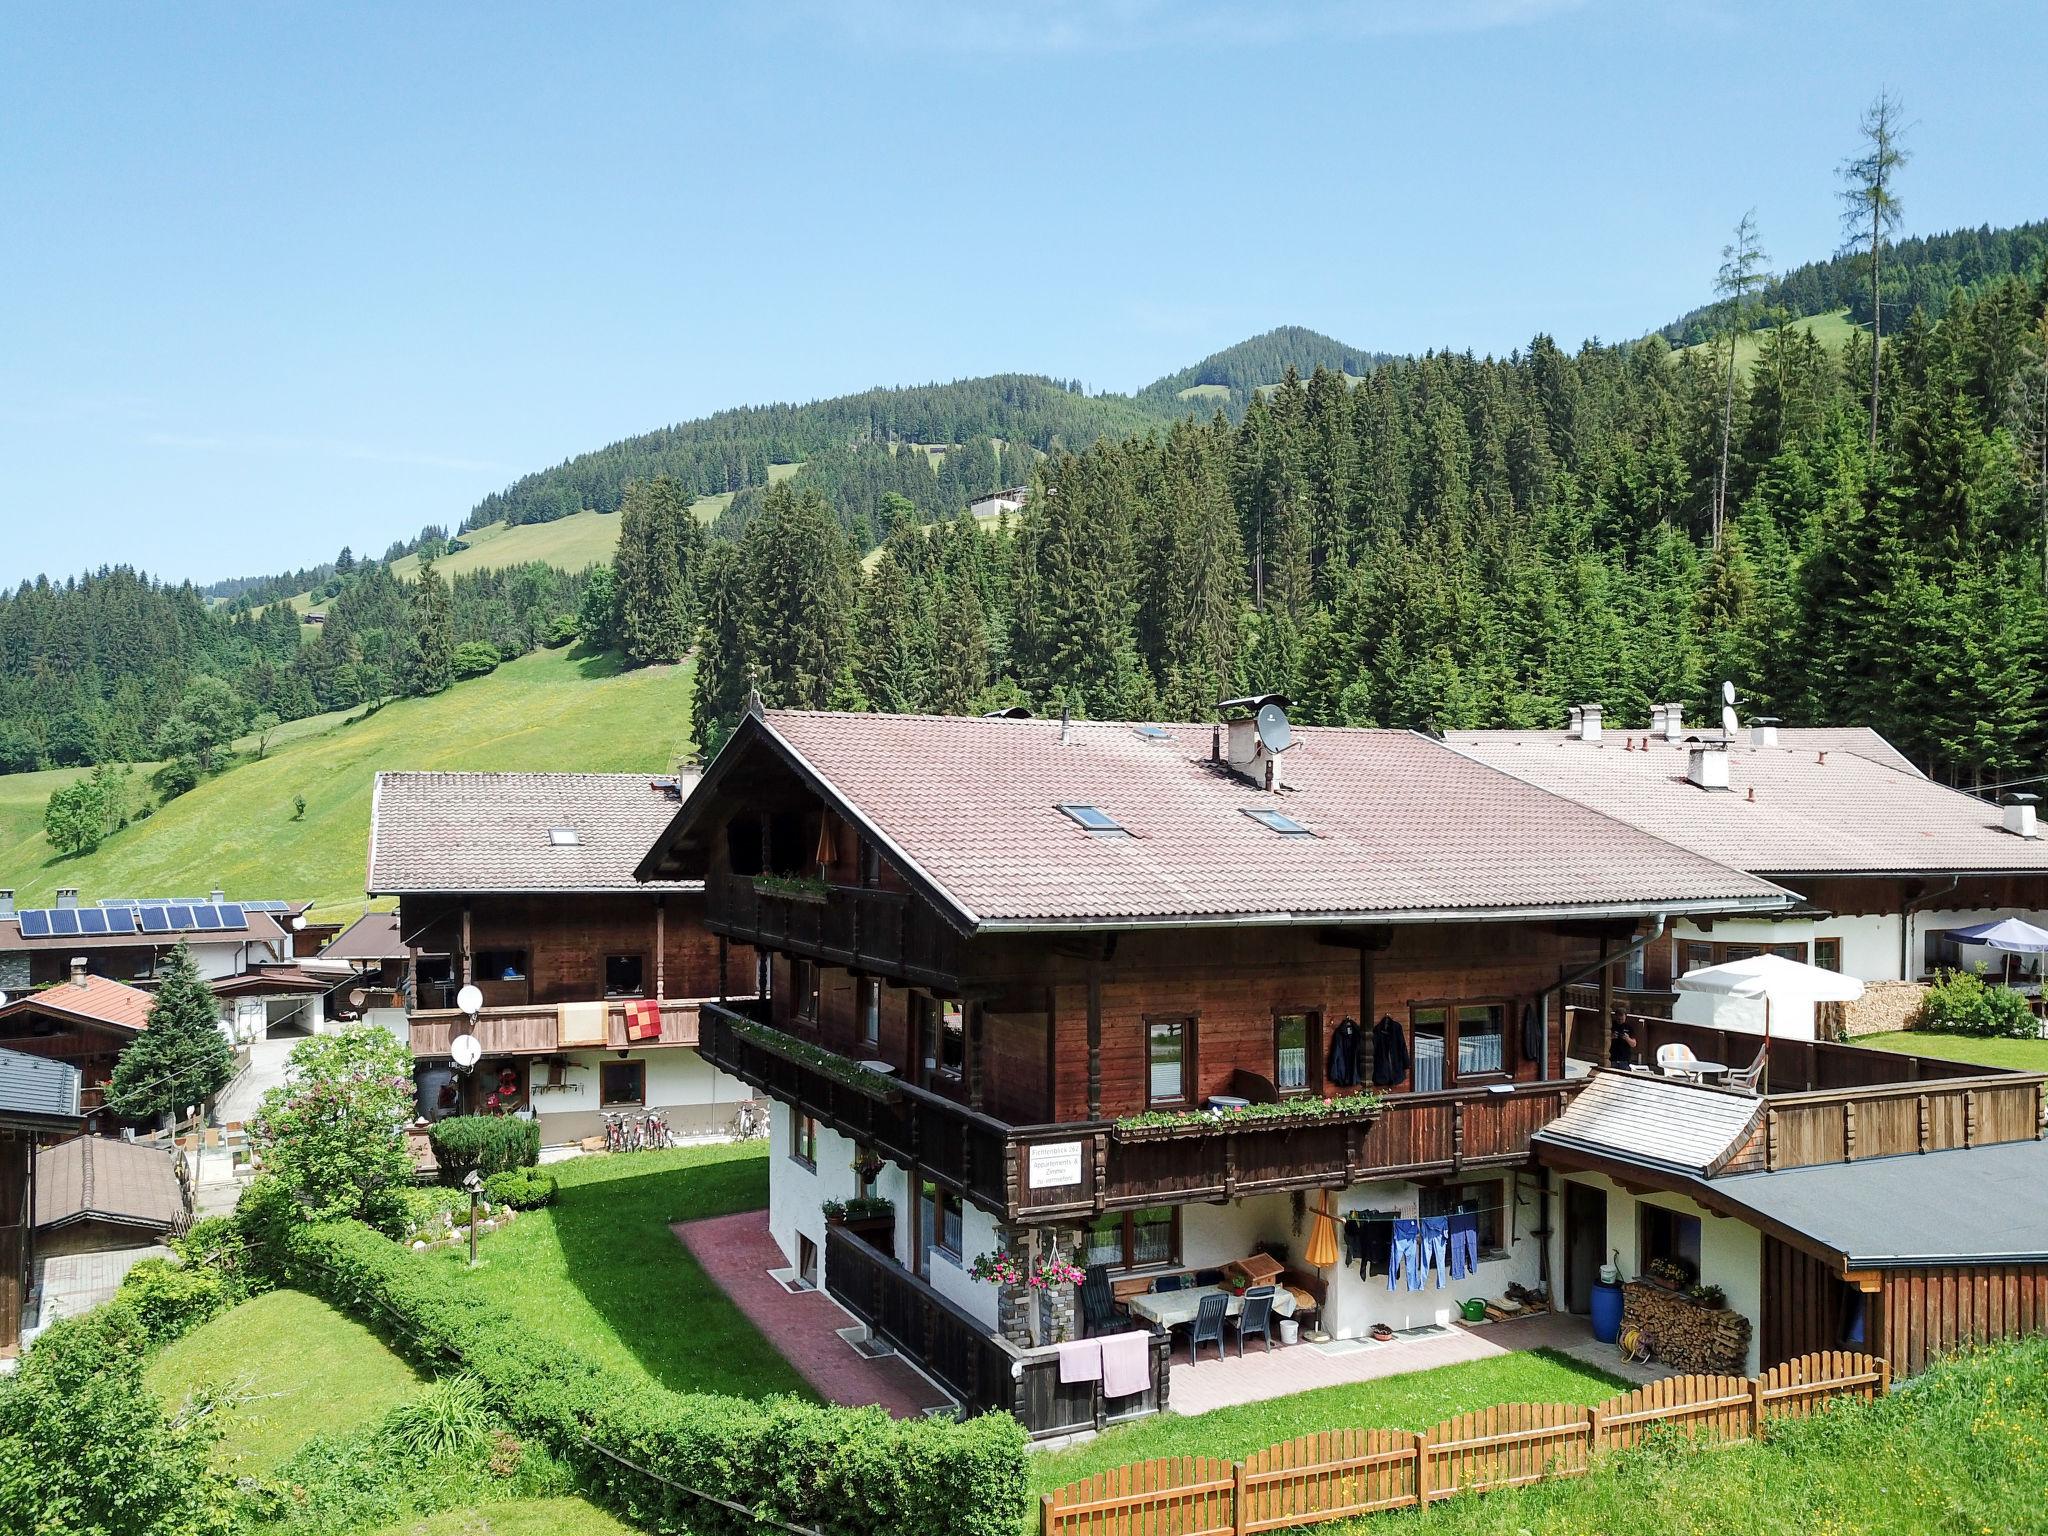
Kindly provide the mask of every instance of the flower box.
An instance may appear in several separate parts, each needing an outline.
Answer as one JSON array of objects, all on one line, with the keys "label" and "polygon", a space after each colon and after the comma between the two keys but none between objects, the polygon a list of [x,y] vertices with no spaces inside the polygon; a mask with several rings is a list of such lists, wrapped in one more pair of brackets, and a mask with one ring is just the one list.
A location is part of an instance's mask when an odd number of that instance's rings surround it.
[{"label": "flower box", "polygon": [[1362,1094],[1333,1099],[1301,1099],[1247,1106],[1241,1109],[1152,1112],[1119,1120],[1111,1132],[1114,1139],[1123,1143],[1140,1143],[1246,1132],[1290,1130],[1311,1126],[1361,1124],[1377,1120],[1384,1103],[1378,1095]]}]

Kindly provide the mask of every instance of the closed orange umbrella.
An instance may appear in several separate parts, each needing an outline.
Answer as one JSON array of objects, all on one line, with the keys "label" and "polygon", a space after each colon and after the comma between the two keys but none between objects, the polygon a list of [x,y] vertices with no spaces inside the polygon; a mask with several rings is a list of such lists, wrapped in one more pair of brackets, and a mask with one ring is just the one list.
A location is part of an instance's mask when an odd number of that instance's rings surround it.
[{"label": "closed orange umbrella", "polygon": [[1306,1263],[1312,1267],[1324,1268],[1336,1263],[1339,1253],[1335,1219],[1329,1208],[1328,1194],[1324,1193],[1313,1216],[1313,1228],[1303,1255]]}]

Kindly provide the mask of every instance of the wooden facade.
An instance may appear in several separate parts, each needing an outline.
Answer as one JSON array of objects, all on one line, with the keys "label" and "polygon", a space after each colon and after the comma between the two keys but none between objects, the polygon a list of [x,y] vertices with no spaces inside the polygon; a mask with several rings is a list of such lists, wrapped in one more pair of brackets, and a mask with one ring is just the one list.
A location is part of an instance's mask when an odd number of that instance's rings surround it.
[{"label": "wooden facade", "polygon": [[74,1017],[38,1012],[31,1007],[21,1007],[0,1022],[0,1047],[26,1054],[61,1061],[79,1069],[81,1076],[80,1106],[90,1127],[103,1120],[111,1124],[111,1112],[104,1109],[106,1091],[121,1053],[135,1033],[112,1025],[94,1024]]},{"label": "wooden facade", "polygon": [[30,1280],[35,1139],[28,1131],[0,1127],[0,1359],[11,1355],[18,1346]]}]

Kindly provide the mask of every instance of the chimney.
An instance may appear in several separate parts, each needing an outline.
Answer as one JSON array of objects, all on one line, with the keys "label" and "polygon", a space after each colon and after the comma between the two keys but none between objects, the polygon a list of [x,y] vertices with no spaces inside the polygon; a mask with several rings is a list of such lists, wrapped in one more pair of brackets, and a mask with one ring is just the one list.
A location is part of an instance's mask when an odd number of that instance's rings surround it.
[{"label": "chimney", "polygon": [[225,903],[226,899],[223,889],[216,887],[209,894],[209,902],[214,905],[220,905]]},{"label": "chimney", "polygon": [[1753,719],[1751,729],[1751,743],[1755,746],[1774,747],[1778,745],[1778,717],[1759,717]]},{"label": "chimney", "polygon": [[1072,740],[1071,729],[1071,711],[1069,706],[1063,706],[1060,724],[1059,745],[1063,747],[1070,745]]},{"label": "chimney", "polygon": [[1682,705],[1678,703],[1669,703],[1663,706],[1664,732],[1666,739],[1675,741],[1681,739],[1683,734],[1683,714]]},{"label": "chimney", "polygon": [[88,960],[84,957],[72,957],[69,963],[70,981],[72,985],[82,988],[88,986]]},{"label": "chimney", "polygon": [[1567,734],[1569,739],[1578,737],[1581,729],[1583,712],[1583,706],[1574,705],[1570,707],[1568,714]]},{"label": "chimney", "polygon": [[1651,713],[1650,734],[1654,737],[1662,737],[1665,733],[1666,706],[1662,704],[1654,704]]},{"label": "chimney", "polygon": [[1224,744],[1230,769],[1262,790],[1277,791],[1282,787],[1281,755],[1291,743],[1291,727],[1283,711],[1289,701],[1280,694],[1263,694],[1222,702]]},{"label": "chimney", "polygon": [[1694,786],[1707,790],[1726,791],[1730,789],[1730,755],[1725,743],[1702,743],[1694,744],[1689,751],[1687,777]]},{"label": "chimney", "polygon": [[58,909],[76,909],[79,905],[79,891],[75,888],[59,888],[56,893],[56,905]]},{"label": "chimney", "polygon": [[11,889],[0,889],[0,920],[11,919],[15,917],[15,892]]},{"label": "chimney", "polygon": [[2007,832],[2019,837],[2031,840],[2039,836],[2035,803],[2039,797],[2030,793],[2009,794],[2005,799],[2002,812],[2002,825]]},{"label": "chimney", "polygon": [[1603,706],[1597,703],[1589,703],[1579,707],[1576,734],[1578,740],[1595,743],[1602,741],[1602,724]]}]

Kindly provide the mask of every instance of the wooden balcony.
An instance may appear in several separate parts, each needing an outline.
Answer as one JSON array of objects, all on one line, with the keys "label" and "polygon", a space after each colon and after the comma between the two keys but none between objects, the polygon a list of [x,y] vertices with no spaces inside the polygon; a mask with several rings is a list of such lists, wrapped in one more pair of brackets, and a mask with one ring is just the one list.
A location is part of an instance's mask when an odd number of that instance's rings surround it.
[{"label": "wooden balcony", "polygon": [[1022,1348],[988,1332],[972,1317],[917,1277],[843,1227],[830,1227],[826,1234],[825,1289],[874,1332],[952,1392],[971,1413],[1009,1411],[1037,1438],[1066,1434],[1156,1413],[1167,1406],[1170,1376],[1170,1341],[1163,1332],[1153,1337],[1151,1385],[1144,1393],[1104,1401],[1098,1383],[1060,1383],[1057,1350],[1052,1347]]},{"label": "wooden balcony", "polygon": [[[409,1040],[415,1059],[448,1058],[452,1039],[466,1033],[476,1035],[485,1056],[547,1055],[559,1051],[559,1010],[555,1004],[485,1007],[474,1019],[455,1009],[419,1010],[409,1016]],[[606,1050],[640,1049],[656,1046],[696,1046],[699,1041],[699,1002],[695,1000],[662,1000],[660,1039],[630,1041],[626,1038],[624,1000],[615,1000],[608,1004]],[[594,1045],[571,1049],[598,1049]]]},{"label": "wooden balcony", "polygon": [[753,876],[730,876],[707,884],[707,925],[714,933],[761,948],[799,954],[827,963],[947,990],[957,989],[960,936],[927,905],[905,893],[860,886],[832,885],[813,895],[758,889]]},{"label": "wooden balcony", "polygon": [[1376,1112],[1327,1120],[1284,1120],[1121,1131],[1109,1121],[1022,1126],[1006,1123],[814,1047],[728,1005],[705,1003],[700,1050],[712,1064],[962,1194],[1009,1222],[1037,1222],[1153,1205],[1338,1187],[1366,1178],[1458,1173],[1471,1168],[1511,1166],[1528,1160],[1531,1135],[1560,1112],[1578,1085],[1556,1082],[1389,1098]]}]

